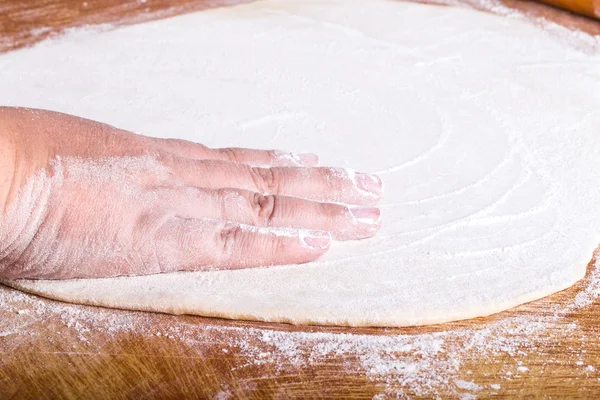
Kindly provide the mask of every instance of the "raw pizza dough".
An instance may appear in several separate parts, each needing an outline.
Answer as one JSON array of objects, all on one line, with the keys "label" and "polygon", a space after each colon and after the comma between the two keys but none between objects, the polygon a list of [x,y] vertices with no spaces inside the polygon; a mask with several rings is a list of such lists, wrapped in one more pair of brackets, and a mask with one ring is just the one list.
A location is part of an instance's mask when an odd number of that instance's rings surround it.
[{"label": "raw pizza dough", "polygon": [[376,239],[336,244],[324,258],[311,264],[257,269],[66,281],[14,281],[6,283],[22,290],[65,301],[119,308],[303,324],[397,326],[438,323],[492,314],[564,289],[581,279],[600,239],[600,209],[597,185],[600,181],[600,57],[583,53],[528,23],[469,10],[378,0],[275,1],[269,0],[103,32],[82,32],[0,56],[0,103],[56,110],[110,123],[121,128],[155,136],[187,138],[211,146],[267,147],[319,153],[325,164],[379,173],[385,182],[384,225]]}]

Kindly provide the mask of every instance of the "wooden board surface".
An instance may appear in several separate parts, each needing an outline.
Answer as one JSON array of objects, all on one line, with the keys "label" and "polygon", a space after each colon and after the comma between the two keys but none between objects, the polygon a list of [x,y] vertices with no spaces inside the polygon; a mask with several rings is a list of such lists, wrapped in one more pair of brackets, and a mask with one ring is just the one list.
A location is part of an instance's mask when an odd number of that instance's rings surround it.
[{"label": "wooden board surface", "polygon": [[[0,398],[200,398],[215,399],[238,398],[359,398],[431,397],[456,398],[462,396],[519,398],[598,398],[600,394],[600,339],[598,335],[600,316],[600,271],[591,263],[586,278],[569,290],[491,317],[430,327],[394,329],[361,329],[302,327],[121,311],[65,304],[22,294],[4,287],[0,287]],[[28,45],[70,27],[107,22],[119,24],[139,22],[220,5],[225,1],[100,1],[35,0],[26,2],[0,1],[0,52]],[[505,0],[505,4],[536,16],[542,15],[571,28],[600,34],[599,23],[537,4]]]},{"label": "wooden board surface", "polygon": [[[95,0],[84,1],[64,0],[32,0],[26,1],[0,0],[0,53],[33,44],[39,41],[59,34],[72,27],[93,24],[132,24],[216,7],[248,2],[253,0]],[[600,36],[600,23],[594,20],[535,2],[518,0],[498,0],[503,4],[512,9],[520,11],[534,18],[544,18],[570,28]],[[556,3],[578,3],[577,9],[585,9],[593,7],[593,0],[543,0]],[[457,0],[470,4],[477,4],[475,0]],[[417,0],[423,2],[442,2],[445,0]]]},{"label": "wooden board surface", "polygon": [[600,0],[539,0],[545,3],[561,8],[577,13],[588,16],[594,18],[600,18]]}]

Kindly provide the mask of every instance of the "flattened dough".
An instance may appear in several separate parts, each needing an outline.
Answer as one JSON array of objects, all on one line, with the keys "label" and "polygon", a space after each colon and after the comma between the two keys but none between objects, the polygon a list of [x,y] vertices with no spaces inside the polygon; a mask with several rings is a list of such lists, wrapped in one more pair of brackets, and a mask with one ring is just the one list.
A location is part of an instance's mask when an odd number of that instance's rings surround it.
[{"label": "flattened dough", "polygon": [[256,269],[67,281],[11,281],[10,286],[59,300],[110,307],[303,324],[394,326],[429,324],[488,315],[563,290],[582,278],[600,238],[600,209],[597,185],[600,181],[600,56],[583,53],[525,22],[464,9],[379,0],[268,1],[230,7],[104,32],[79,32],[58,40],[0,56],[0,103],[51,109],[103,121],[118,127],[160,137],[180,137],[213,146],[277,148],[320,153],[323,163],[379,173],[385,182],[384,225],[376,239],[336,244],[324,258],[311,264]]}]

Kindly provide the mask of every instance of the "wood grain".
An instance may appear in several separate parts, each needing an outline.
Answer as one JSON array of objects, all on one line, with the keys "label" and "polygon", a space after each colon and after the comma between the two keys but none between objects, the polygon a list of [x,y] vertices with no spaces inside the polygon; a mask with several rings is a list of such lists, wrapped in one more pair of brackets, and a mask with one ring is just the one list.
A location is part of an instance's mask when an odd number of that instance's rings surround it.
[{"label": "wood grain", "polygon": [[[594,0],[596,5],[596,14],[592,15],[589,8],[592,4],[591,0],[585,0],[581,1],[575,0],[540,0],[557,7],[552,7],[545,4],[530,1],[516,0],[501,0],[502,3],[508,7],[523,13],[529,16],[533,19],[543,19],[554,22],[573,30],[586,32],[593,35],[600,35],[600,24],[598,20],[597,10],[600,10],[600,0]],[[574,12],[565,12],[562,8],[573,11]],[[576,12],[585,16],[575,14]]]},{"label": "wood grain", "polygon": [[[91,1],[55,0],[36,0],[22,1],[0,0],[0,53],[31,45],[47,38],[59,35],[69,28],[86,25],[107,24],[121,25],[138,23],[211,8],[253,1],[251,0],[148,0],[97,0]],[[600,35],[600,24],[594,20],[562,11],[558,9],[530,1],[516,0],[499,0],[503,4],[537,18],[544,18],[570,28],[596,35]],[[557,5],[578,5],[571,7],[589,15],[588,9],[594,1],[596,5],[600,0],[546,0]]]},{"label": "wood grain", "polygon": [[600,18],[600,0],[539,0],[545,3],[552,5],[556,7],[580,14],[585,15],[592,18]]},{"label": "wood grain", "polygon": [[[110,310],[61,303],[24,295],[7,288],[0,287],[0,398],[194,398],[219,399],[230,398],[253,399],[278,398],[371,398],[378,393],[383,398],[401,396],[455,398],[462,394],[484,397],[518,398],[597,398],[600,394],[600,340],[598,333],[600,302],[592,295],[593,303],[564,314],[565,305],[574,304],[575,297],[598,286],[594,264],[589,264],[587,277],[572,288],[544,299],[486,318],[428,327],[396,329],[358,329],[303,327]],[[104,23],[129,24],[224,5],[224,1],[100,1],[33,0],[29,1],[0,1],[0,51],[7,51],[26,46],[75,26]],[[397,369],[378,374],[365,364],[364,355],[353,348],[339,349],[311,358],[311,345],[290,352],[265,340],[265,336],[277,335],[286,340],[301,335],[335,334],[340,337],[351,334],[374,338],[418,338],[458,331],[458,336],[444,336],[444,348],[455,351],[439,354],[427,367],[441,378],[425,382],[408,378],[410,371],[392,363],[395,357],[407,357],[416,363],[426,357],[416,349],[391,348],[385,362]],[[546,6],[514,0],[504,0],[505,4],[535,16],[543,16],[571,28],[600,34],[600,24]],[[516,318],[526,324],[545,321],[544,330],[498,329]],[[450,359],[458,354],[456,371],[438,371],[439,367],[453,366]],[[490,335],[482,342],[472,342],[473,332]],[[460,381],[473,382],[479,389],[461,389]],[[488,342],[500,343],[495,349],[483,349]]]}]

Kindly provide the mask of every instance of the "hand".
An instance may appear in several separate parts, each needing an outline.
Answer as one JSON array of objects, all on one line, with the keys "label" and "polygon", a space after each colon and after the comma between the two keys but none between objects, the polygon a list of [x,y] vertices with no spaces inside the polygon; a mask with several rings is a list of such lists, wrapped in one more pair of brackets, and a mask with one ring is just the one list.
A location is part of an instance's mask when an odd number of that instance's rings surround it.
[{"label": "hand", "polygon": [[0,221],[0,278],[42,278],[59,279],[144,274],[189,270],[230,269],[309,262],[328,251],[332,239],[342,240],[366,238],[375,234],[380,225],[380,210],[373,207],[381,197],[382,183],[378,177],[334,168],[318,168],[316,155],[230,148],[214,149],[186,141],[145,137],[92,121],[48,111],[0,107],[0,150],[0,198],[6,211]]}]

